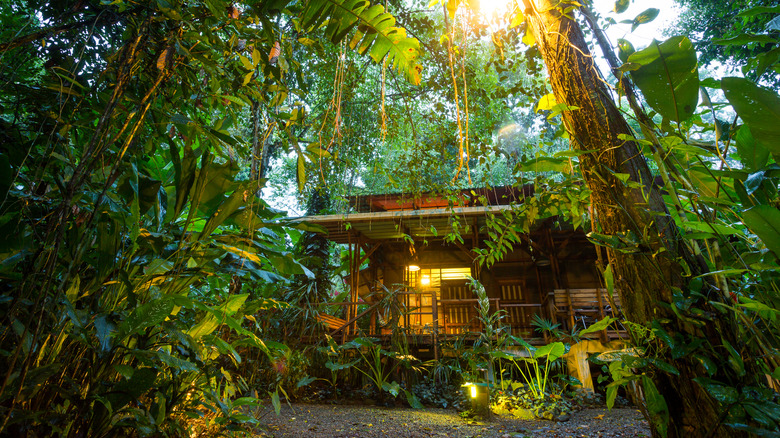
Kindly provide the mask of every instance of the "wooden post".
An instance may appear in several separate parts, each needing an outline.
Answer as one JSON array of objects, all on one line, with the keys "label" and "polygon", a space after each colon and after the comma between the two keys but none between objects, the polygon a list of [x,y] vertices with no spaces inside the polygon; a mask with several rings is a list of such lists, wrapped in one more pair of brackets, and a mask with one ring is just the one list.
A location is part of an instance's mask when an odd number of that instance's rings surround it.
[{"label": "wooden post", "polygon": [[438,343],[439,326],[438,319],[438,298],[435,293],[432,293],[432,303],[433,335],[433,339],[434,359],[437,360],[439,359],[438,348],[439,350]]},{"label": "wooden post", "polygon": [[[357,314],[357,304],[359,296],[359,263],[360,249],[359,242],[353,240],[350,245],[350,254],[351,288],[350,299],[351,303],[348,308],[348,320],[353,320]],[[345,335],[355,335],[357,331],[356,328],[356,322],[352,322],[349,327],[345,331]],[[350,240],[356,237],[351,234],[350,235]]]},{"label": "wooden post", "polygon": [[[602,289],[596,287],[595,291],[597,296],[598,308],[600,319],[604,319],[605,315],[602,294]],[[607,338],[607,334],[606,329],[600,332],[600,336],[601,342],[606,343],[608,339]]]}]

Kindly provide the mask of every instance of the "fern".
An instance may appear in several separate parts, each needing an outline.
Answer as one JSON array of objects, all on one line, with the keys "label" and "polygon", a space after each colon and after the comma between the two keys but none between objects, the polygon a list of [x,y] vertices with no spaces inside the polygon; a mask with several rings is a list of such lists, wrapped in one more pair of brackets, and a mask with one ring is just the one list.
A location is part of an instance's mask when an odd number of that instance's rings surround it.
[{"label": "fern", "polygon": [[391,14],[387,13],[382,5],[372,5],[366,0],[310,0],[306,5],[300,15],[302,27],[308,31],[325,26],[326,36],[335,44],[341,43],[354,28],[355,32],[349,42],[349,47],[361,54],[368,53],[375,62],[380,63],[386,58],[387,64],[399,71],[414,85],[419,85],[422,67],[416,62],[419,52],[419,40],[408,37],[404,28],[395,26],[396,20]]}]

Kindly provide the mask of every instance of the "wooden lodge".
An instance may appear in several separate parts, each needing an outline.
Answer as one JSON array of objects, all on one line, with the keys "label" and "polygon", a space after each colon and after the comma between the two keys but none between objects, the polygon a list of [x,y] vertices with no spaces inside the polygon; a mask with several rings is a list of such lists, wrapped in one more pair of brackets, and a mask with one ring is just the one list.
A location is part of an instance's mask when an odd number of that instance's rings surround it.
[{"label": "wooden lodge", "polygon": [[[557,223],[556,218],[546,218],[531,226],[531,232],[519,234],[521,243],[513,245],[501,260],[485,268],[477,262],[477,251],[486,247],[489,221],[523,205],[524,197],[533,195],[533,186],[520,189],[508,187],[465,191],[449,199],[430,195],[415,197],[401,194],[360,196],[351,199],[349,213],[306,217],[301,220],[324,227],[328,239],[348,246],[350,255],[349,302],[340,304],[343,310],[322,312],[321,318],[335,338],[341,340],[360,335],[381,337],[388,334],[385,296],[392,290],[403,311],[396,323],[422,343],[430,342],[435,352],[441,337],[463,336],[482,330],[476,317],[478,300],[467,284],[468,275],[484,284],[492,309],[506,311],[502,324],[510,326],[512,333],[532,342],[544,343],[531,325],[533,314],[559,322],[565,331],[574,326],[584,328],[605,316],[617,313],[620,302],[617,296],[610,298],[602,287],[596,264],[596,248],[587,239],[585,233]],[[601,342],[620,337],[619,332],[605,331],[592,335]],[[460,239],[444,239],[454,228],[460,232]]]}]

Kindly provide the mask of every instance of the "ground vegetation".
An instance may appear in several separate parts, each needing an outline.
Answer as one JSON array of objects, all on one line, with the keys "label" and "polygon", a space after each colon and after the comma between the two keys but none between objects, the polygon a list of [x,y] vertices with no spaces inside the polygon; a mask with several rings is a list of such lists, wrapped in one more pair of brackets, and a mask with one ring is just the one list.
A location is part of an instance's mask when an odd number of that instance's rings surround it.
[{"label": "ground vegetation", "polygon": [[[495,385],[494,402],[525,409],[542,418],[570,416],[575,397],[559,358],[582,333],[559,333],[552,322],[538,321],[538,328],[554,338],[546,347],[534,347],[506,332],[501,315],[481,305],[479,343],[451,339],[438,361],[422,362],[411,353],[393,290],[383,290],[393,344],[387,349],[362,336],[343,344],[326,335],[322,304],[346,300],[344,251],[307,232],[318,231],[270,207],[262,188],[295,195],[310,213],[342,212],[349,195],[385,192],[456,194],[465,188],[535,184],[533,195],[487,221],[489,240],[476,253],[478,264],[493,265],[538,222],[548,219],[586,230],[599,251],[604,287],[621,296],[633,349],[598,359],[607,404],[631,387],[654,436],[773,436],[780,425],[778,331],[780,98],[777,94],[776,6],[736,1],[722,7],[689,0],[684,3],[699,16],[736,23],[729,31],[688,20],[681,33],[643,47],[610,47],[589,2],[553,0],[512,2],[501,14],[483,16],[472,3],[341,0],[232,2],[225,1],[17,0],[0,4],[0,407],[0,434],[69,436],[160,435],[249,431],[265,420],[258,414],[265,403],[279,413],[283,402],[314,396],[341,399],[360,392],[381,404],[463,406],[464,398],[452,392],[468,380]],[[745,76],[700,80],[699,65],[714,58],[745,66]],[[621,15],[630,0],[619,0],[606,20],[629,20],[635,28],[653,20],[659,12],[651,8],[634,18]],[[603,56],[611,71],[599,73],[596,58]],[[505,353],[507,345],[526,351],[522,357]],[[608,318],[591,331],[618,322]],[[459,240],[457,227],[444,238]]]}]

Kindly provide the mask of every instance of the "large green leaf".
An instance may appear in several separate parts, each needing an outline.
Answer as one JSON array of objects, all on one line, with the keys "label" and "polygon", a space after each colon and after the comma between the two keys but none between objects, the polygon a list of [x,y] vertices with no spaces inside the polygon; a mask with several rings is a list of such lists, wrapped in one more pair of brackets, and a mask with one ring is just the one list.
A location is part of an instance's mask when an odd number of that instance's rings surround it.
[{"label": "large green leaf", "polygon": [[228,315],[232,316],[239,311],[246,301],[250,294],[238,294],[236,295],[231,295],[226,302],[216,308]]},{"label": "large green leaf", "polygon": [[634,19],[632,23],[632,33],[639,25],[647,23],[653,21],[659,14],[660,10],[656,8],[650,8],[637,15]]},{"label": "large green leaf", "polygon": [[283,275],[305,275],[309,278],[314,278],[314,274],[307,268],[295,259],[290,253],[282,255],[269,255],[269,258],[277,270]]},{"label": "large green leaf", "polygon": [[628,8],[630,4],[629,0],[616,0],[615,2],[614,11],[617,13],[621,13],[625,12]]},{"label": "large green leaf", "polygon": [[228,324],[232,329],[235,324],[239,324],[232,317],[243,305],[248,297],[248,294],[231,295],[226,302],[219,306],[214,308],[202,305],[197,307],[207,311],[197,324],[185,332],[196,339],[212,333],[218,327],[223,323]]},{"label": "large green leaf", "polygon": [[126,337],[154,326],[164,321],[172,312],[174,308],[174,304],[172,299],[168,297],[153,300],[135,309],[120,325],[117,338],[121,340]]},{"label": "large green leaf", "polygon": [[565,347],[563,343],[559,342],[554,342],[537,348],[533,355],[534,358],[537,359],[545,357],[549,361],[553,361],[561,357],[565,352]]},{"label": "large green leaf", "polygon": [[642,384],[645,396],[646,403],[651,422],[662,437],[667,437],[669,421],[669,412],[668,407],[664,398],[660,393],[652,380],[646,376],[642,376]]},{"label": "large green leaf", "polygon": [[424,409],[424,406],[413,392],[408,391],[404,389],[404,393],[405,393],[408,404],[414,409]]},{"label": "large green leaf", "polygon": [[744,45],[749,43],[772,44],[777,42],[776,39],[768,35],[746,34],[741,34],[727,39],[725,38],[713,39],[713,44],[724,45]]},{"label": "large green leaf", "polygon": [[649,105],[666,119],[682,122],[692,116],[698,104],[699,91],[699,82],[697,58],[696,53],[691,42],[687,37],[677,36],[660,43],[654,40],[650,46],[640,51],[635,52],[628,57],[628,62],[640,66],[635,70],[631,72],[632,77],[644,95]]},{"label": "large green leaf", "polygon": [[613,269],[611,263],[605,268],[604,275],[605,284],[609,297],[614,297],[614,278]]},{"label": "large green leaf", "polygon": [[152,368],[144,367],[132,371],[132,376],[128,379],[122,380],[115,385],[107,395],[106,399],[110,402],[112,410],[115,412],[132,401],[136,400],[149,390],[154,383],[157,377],[157,371]]},{"label": "large green leaf", "polygon": [[360,362],[360,359],[357,359],[347,363],[338,363],[330,361],[329,361],[325,363],[325,367],[332,371],[339,371],[345,369],[347,369],[355,365]]},{"label": "large green leaf", "polygon": [[[581,331],[580,335],[597,332],[608,328],[610,324],[617,320],[617,318],[610,317],[606,317],[601,320],[593,324],[589,327]],[[611,266],[609,266],[610,271],[611,273]]]},{"label": "large green leaf", "polygon": [[735,403],[739,397],[739,392],[736,388],[724,385],[723,383],[704,377],[697,377],[692,380],[699,385],[716,400],[723,405],[729,405]]},{"label": "large green leaf", "polygon": [[688,221],[679,223],[680,227],[690,232],[695,232],[704,233],[708,235],[713,235],[717,234],[722,235],[732,235],[739,234],[739,231],[729,226],[722,224],[710,222],[696,221]]},{"label": "large green leaf", "polygon": [[736,137],[736,145],[741,161],[745,168],[751,171],[757,171],[765,166],[769,157],[769,150],[754,139],[749,126],[744,125],[738,129]]},{"label": "large green leaf", "polygon": [[337,44],[344,40],[348,33],[357,28],[350,42],[350,47],[362,54],[368,53],[375,62],[379,63],[383,60],[403,74],[412,84],[419,85],[421,68],[417,61],[419,50],[419,40],[407,36],[405,29],[395,26],[396,22],[394,17],[385,11],[383,6],[377,5],[372,6],[367,0],[315,0],[307,2],[301,14],[301,23],[306,30],[326,26],[326,36]]},{"label": "large green leaf", "polygon": [[761,239],[767,247],[778,257],[780,257],[780,210],[770,205],[758,205],[743,212],[741,216],[743,221],[747,227]]},{"label": "large green leaf", "polygon": [[206,172],[205,177],[205,184],[199,200],[201,210],[209,214],[215,213],[217,208],[221,205],[224,200],[224,195],[236,189],[235,176],[239,170],[237,162],[227,162],[223,164],[217,164],[212,162],[205,169],[201,169],[201,172]]},{"label": "large green leaf", "polygon": [[196,158],[191,147],[186,146],[181,157],[179,155],[179,151],[174,142],[170,141],[170,152],[174,169],[174,178],[176,189],[175,203],[168,206],[168,210],[166,214],[166,220],[170,221],[179,215],[184,208],[185,204],[193,185],[196,174]]},{"label": "large green leaf", "polygon": [[197,324],[189,329],[185,333],[195,339],[198,339],[204,336],[212,333],[220,324],[219,320],[213,314],[207,313],[203,317]]},{"label": "large green leaf", "polygon": [[748,79],[733,77],[722,78],[721,85],[726,97],[744,122],[748,125],[755,140],[775,154],[780,154],[780,97],[776,92],[760,87]]},{"label": "large green leaf", "polygon": [[398,395],[401,389],[399,383],[395,381],[391,382],[383,382],[382,384],[382,388],[383,390],[388,392],[395,397],[396,396]]},{"label": "large green leaf", "polygon": [[161,181],[155,180],[138,173],[133,165],[134,178],[128,175],[121,179],[116,190],[118,194],[130,202],[137,197],[139,205],[139,215],[145,214],[149,209],[155,205],[158,199],[159,191],[161,185]]},{"label": "large green leaf", "polygon": [[571,162],[568,158],[542,157],[537,157],[532,159],[518,163],[516,170],[523,172],[555,172],[572,173]]},{"label": "large green leaf", "polygon": [[214,231],[228,218],[249,200],[253,200],[258,188],[257,181],[246,181],[239,185],[239,187],[226,199],[222,203],[211,216],[206,223],[198,238],[201,239],[208,236]]},{"label": "large green leaf", "polygon": [[196,372],[201,371],[196,364],[188,360],[172,355],[161,349],[154,351],[154,355],[164,363],[170,367],[178,371],[192,372]]},{"label": "large green leaf", "polygon": [[738,15],[740,17],[747,18],[755,16],[755,15],[771,13],[780,13],[780,6],[757,6],[740,12]]},{"label": "large green leaf", "polygon": [[624,63],[628,61],[628,57],[636,51],[633,45],[630,41],[623,39],[618,39],[618,56],[620,60]]}]

